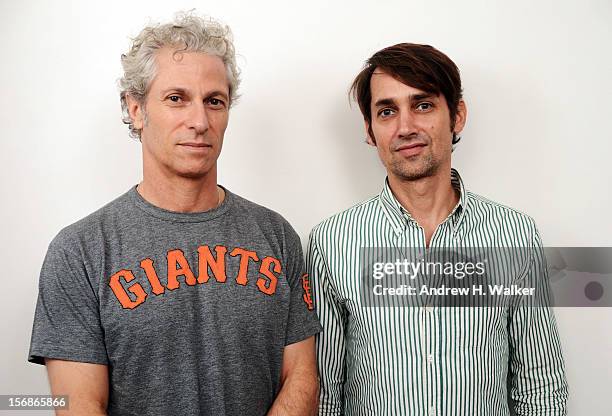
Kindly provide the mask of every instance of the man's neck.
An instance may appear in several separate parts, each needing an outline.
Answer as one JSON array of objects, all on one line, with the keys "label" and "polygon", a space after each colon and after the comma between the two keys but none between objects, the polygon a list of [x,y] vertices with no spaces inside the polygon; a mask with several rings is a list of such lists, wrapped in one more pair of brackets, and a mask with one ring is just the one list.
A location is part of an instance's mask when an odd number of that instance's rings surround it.
[{"label": "man's neck", "polygon": [[442,169],[442,167],[436,175],[412,181],[402,180],[392,175],[389,175],[389,185],[394,195],[401,205],[409,212],[412,217],[425,231],[426,243],[429,245],[430,240],[437,226],[445,220],[459,201],[459,197],[451,184],[451,174],[450,169]]},{"label": "man's neck", "polygon": [[152,178],[145,173],[143,181],[137,186],[137,190],[142,197],[148,202],[158,207],[169,211],[185,213],[196,212],[203,212],[216,208],[222,201],[224,197],[224,193],[222,189],[218,188],[216,182],[216,172],[210,172],[205,177],[196,179],[177,176],[169,176]]}]

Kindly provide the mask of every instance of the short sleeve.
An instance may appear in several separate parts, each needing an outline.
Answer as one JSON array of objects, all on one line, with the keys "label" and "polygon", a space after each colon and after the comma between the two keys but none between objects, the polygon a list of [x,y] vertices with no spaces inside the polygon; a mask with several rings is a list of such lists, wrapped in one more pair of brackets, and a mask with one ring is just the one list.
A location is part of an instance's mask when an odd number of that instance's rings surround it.
[{"label": "short sleeve", "polygon": [[39,289],[34,320],[28,361],[39,364],[44,364],[44,359],[49,358],[101,364],[108,364],[108,358],[105,346],[103,329],[101,325],[98,299],[89,279],[84,263],[79,256],[65,249],[56,237],[49,247],[40,274]]},{"label": "short sleeve", "polygon": [[287,235],[287,257],[285,261],[286,267],[285,273],[290,287],[290,304],[286,335],[285,345],[292,344],[303,340],[320,332],[322,328],[320,324],[314,308],[310,278],[306,272],[302,249],[299,237],[291,227]]}]

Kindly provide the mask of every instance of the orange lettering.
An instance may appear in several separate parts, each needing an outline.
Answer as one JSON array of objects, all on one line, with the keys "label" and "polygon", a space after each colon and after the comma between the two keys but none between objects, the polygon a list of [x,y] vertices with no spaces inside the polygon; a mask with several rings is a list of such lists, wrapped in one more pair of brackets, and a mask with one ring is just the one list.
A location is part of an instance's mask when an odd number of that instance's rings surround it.
[{"label": "orange lettering", "polygon": [[304,273],[302,277],[302,287],[304,292],[303,297],[304,302],[306,303],[308,311],[309,310],[314,310],[314,304],[312,298],[309,278],[308,274]]},{"label": "orange lettering", "polygon": [[182,251],[178,249],[172,250],[167,253],[168,279],[167,284],[167,289],[174,290],[179,287],[178,276],[185,276],[185,283],[191,286],[196,285],[196,279]]},{"label": "orange lettering", "polygon": [[135,283],[128,287],[129,291],[136,296],[136,300],[134,301],[130,298],[124,287],[123,287],[119,279],[123,278],[127,284],[135,278],[132,271],[123,269],[114,274],[110,279],[109,285],[124,309],[133,309],[145,301],[147,295],[142,287],[139,283]]},{"label": "orange lettering", "polygon": [[153,266],[153,259],[147,258],[140,262],[141,267],[145,272],[152,289],[152,291],[155,295],[159,295],[165,293],[165,288],[161,284],[158,277],[155,269]]},{"label": "orange lettering", "polygon": [[237,256],[241,256],[240,259],[239,272],[236,278],[236,283],[244,286],[247,285],[248,281],[247,277],[249,260],[251,259],[258,262],[259,258],[255,252],[246,250],[241,248],[236,248],[229,254],[234,257]]},{"label": "orange lettering", "polygon": [[274,275],[270,269],[270,266],[273,265],[273,271],[279,274],[281,273],[281,266],[280,261],[272,257],[265,257],[262,261],[260,269],[260,273],[267,277],[268,281],[260,277],[256,283],[260,291],[266,294],[271,295],[275,293],[278,278]]},{"label": "orange lettering", "polygon": [[225,261],[225,255],[227,252],[227,248],[223,246],[215,246],[216,256],[216,260],[213,256],[209,247],[210,246],[198,246],[199,260],[199,270],[198,283],[205,283],[209,281],[208,268],[212,270],[214,276],[217,281],[222,283],[226,281]]}]

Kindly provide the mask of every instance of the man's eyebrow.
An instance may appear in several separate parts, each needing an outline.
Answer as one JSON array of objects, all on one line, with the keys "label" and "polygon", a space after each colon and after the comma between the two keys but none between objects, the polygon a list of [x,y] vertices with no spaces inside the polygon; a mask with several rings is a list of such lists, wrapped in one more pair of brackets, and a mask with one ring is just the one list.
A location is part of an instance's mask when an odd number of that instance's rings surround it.
[{"label": "man's eyebrow", "polygon": [[389,98],[384,98],[377,100],[374,104],[375,107],[386,106],[391,105],[395,105],[395,101],[393,99]]},{"label": "man's eyebrow", "polygon": [[171,87],[162,91],[162,95],[164,95],[170,92],[172,92],[183,95],[188,95],[187,91],[185,88],[179,87]]},{"label": "man's eyebrow", "polygon": [[423,93],[421,94],[417,94],[413,95],[410,97],[411,101],[420,101],[426,99],[432,99],[437,98],[437,95],[432,93]]},{"label": "man's eyebrow", "polygon": [[221,96],[226,99],[229,99],[229,97],[227,93],[223,91],[219,90],[215,90],[207,94],[207,97],[210,97]]},{"label": "man's eyebrow", "polygon": [[[186,96],[190,95],[187,89],[182,87],[171,87],[162,91],[162,95],[165,95],[171,92],[174,93]],[[221,96],[225,98],[225,99],[229,99],[229,97],[227,93],[221,90],[215,90],[210,92],[205,96],[208,98],[216,96]]]},{"label": "man's eyebrow", "polygon": [[[433,99],[437,98],[437,95],[432,93],[423,93],[419,94],[414,94],[409,97],[411,102],[421,101],[427,99]],[[375,107],[385,106],[392,105],[396,105],[395,99],[390,98],[382,98],[375,101],[374,104]]]}]

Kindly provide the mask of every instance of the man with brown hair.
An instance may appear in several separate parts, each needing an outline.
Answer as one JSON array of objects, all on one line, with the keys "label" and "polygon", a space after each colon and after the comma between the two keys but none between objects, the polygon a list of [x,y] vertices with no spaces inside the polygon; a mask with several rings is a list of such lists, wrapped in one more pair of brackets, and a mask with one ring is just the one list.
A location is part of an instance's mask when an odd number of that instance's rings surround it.
[{"label": "man with brown hair", "polygon": [[[467,191],[458,172],[451,168],[451,154],[466,121],[467,113],[458,68],[447,56],[431,46],[403,43],[386,48],[374,54],[354,81],[352,91],[364,117],[367,142],[376,148],[388,175],[381,194],[321,222],[311,233],[306,265],[314,288],[314,304],[324,329],[317,337],[318,362],[321,381],[320,415],[509,415],[511,410],[520,415],[565,415],[567,392],[562,354],[554,317],[549,307],[531,306],[528,301],[509,301],[502,307],[453,307],[433,302],[411,307],[397,300],[399,295],[406,296],[398,287],[381,289],[385,280],[374,275],[378,283],[370,293],[364,249],[373,248],[420,253],[416,258],[423,262],[436,250],[481,247],[528,248],[530,255],[519,259],[522,273],[510,276],[516,286],[546,275],[539,236],[533,218]],[[387,304],[401,307],[377,307],[367,300],[382,293],[387,295]],[[430,283],[428,272],[418,274]]]}]

